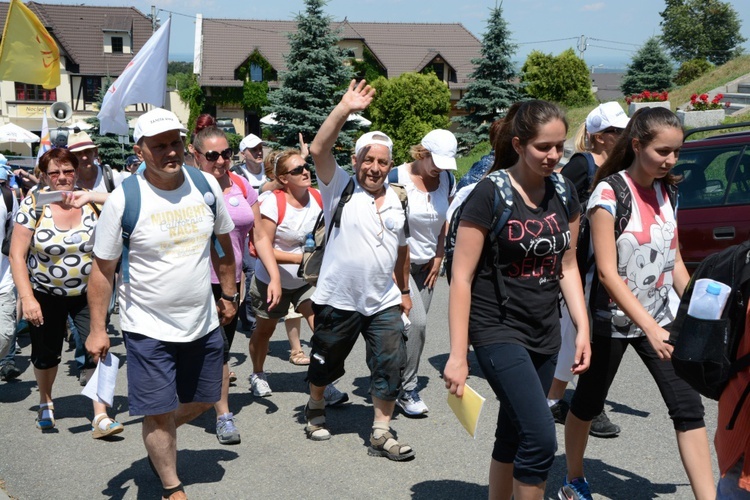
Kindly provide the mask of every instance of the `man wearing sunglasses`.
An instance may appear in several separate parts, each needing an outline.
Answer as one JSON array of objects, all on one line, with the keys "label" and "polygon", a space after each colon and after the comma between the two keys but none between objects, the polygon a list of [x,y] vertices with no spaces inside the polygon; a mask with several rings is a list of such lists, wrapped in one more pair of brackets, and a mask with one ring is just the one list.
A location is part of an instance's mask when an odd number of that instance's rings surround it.
[{"label": "man wearing sunglasses", "polygon": [[244,161],[241,162],[232,167],[233,172],[246,178],[252,187],[258,191],[260,186],[268,180],[265,176],[263,165],[263,142],[259,137],[253,134],[249,134],[240,142],[239,149]]},{"label": "man wearing sunglasses", "polygon": [[322,125],[310,147],[316,168],[326,221],[330,221],[345,192],[352,192],[341,212],[340,225],[330,231],[315,293],[312,297],[315,325],[309,369],[310,397],[304,411],[307,437],[316,441],[330,439],[330,432],[326,429],[324,387],[344,375],[344,362],[361,332],[367,344],[367,363],[371,371],[370,393],[373,401],[374,416],[368,454],[396,461],[411,459],[416,454],[410,446],[398,442],[390,431],[390,422],[400,388],[401,375],[406,363],[403,316],[409,313],[411,302],[409,294],[409,257],[405,228],[405,211],[396,192],[384,185],[392,165],[392,140],[380,131],[363,134],[356,142],[352,177],[336,163],[332,148],[349,115],[366,109],[376,92],[363,80],[357,85],[353,79],[346,93]]}]

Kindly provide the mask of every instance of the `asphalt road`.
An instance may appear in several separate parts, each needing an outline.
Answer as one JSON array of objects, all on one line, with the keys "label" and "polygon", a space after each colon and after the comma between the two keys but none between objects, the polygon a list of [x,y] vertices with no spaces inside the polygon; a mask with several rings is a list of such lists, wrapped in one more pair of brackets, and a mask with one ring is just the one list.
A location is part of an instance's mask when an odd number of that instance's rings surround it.
[{"label": "asphalt road", "polygon": [[[288,360],[288,343],[282,326],[273,337],[267,367],[273,394],[270,398],[254,398],[249,390],[250,366],[245,335],[238,333],[233,346],[233,368],[240,378],[230,392],[230,403],[242,435],[242,444],[224,447],[216,442],[213,410],[178,431],[178,470],[190,498],[316,499],[347,498],[437,499],[460,498],[464,500],[487,497],[488,469],[498,405],[472,355],[472,375],[469,383],[488,399],[481,415],[476,440],[467,435],[448,407],[440,372],[447,358],[449,343],[447,328],[447,284],[441,280],[433,298],[420,379],[423,398],[430,408],[429,417],[413,420],[399,414],[392,424],[401,439],[416,448],[415,460],[399,463],[368,456],[366,448],[373,413],[367,394],[368,381],[363,342],[359,341],[348,361],[347,372],[337,386],[351,395],[349,404],[328,411],[328,424],[334,436],[327,443],[306,440],[300,413],[306,400],[304,368],[291,365]],[[54,391],[57,425],[54,432],[42,434],[34,425],[38,398],[29,356],[29,337],[24,336],[18,362],[24,373],[16,382],[0,383],[0,479],[8,496],[20,499],[148,499],[160,497],[160,483],[149,469],[140,433],[141,418],[128,416],[124,368],[120,369],[114,407],[126,430],[108,442],[90,438],[91,407],[73,374],[73,352],[65,352]],[[683,499],[693,497],[679,458],[670,419],[653,382],[638,358],[630,351],[626,356],[608,400],[608,415],[623,428],[621,436],[609,440],[591,438],[586,459],[587,474],[596,498],[670,498]],[[557,425],[559,449],[548,484],[547,496],[554,499],[565,472],[562,426]],[[706,400],[707,420],[711,440],[716,426],[716,403]],[[113,353],[126,358],[120,335],[113,337]],[[310,339],[310,332],[304,327],[303,342]]]}]

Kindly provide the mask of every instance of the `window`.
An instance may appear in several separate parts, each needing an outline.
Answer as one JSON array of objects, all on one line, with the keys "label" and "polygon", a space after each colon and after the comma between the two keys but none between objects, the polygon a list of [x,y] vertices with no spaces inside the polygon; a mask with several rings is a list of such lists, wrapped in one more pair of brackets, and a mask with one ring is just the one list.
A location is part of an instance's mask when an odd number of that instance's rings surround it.
[{"label": "window", "polygon": [[87,102],[96,102],[101,88],[101,78],[88,76],[83,78],[82,81],[84,101]]},{"label": "window", "polygon": [[[702,150],[695,149],[691,150],[683,149],[680,154],[678,162],[672,173],[682,178],[678,184],[679,192],[680,208],[698,208],[724,205],[729,187],[731,191],[730,202],[736,202],[744,196],[744,191],[747,185],[744,179],[744,171],[740,165],[740,175],[732,179],[741,152],[740,148],[731,147]],[[731,200],[732,196],[738,200]]]},{"label": "window", "polygon": [[432,67],[439,80],[444,80],[444,63],[434,63],[433,62]]},{"label": "window", "polygon": [[123,37],[112,37],[111,39],[112,53],[123,53]]},{"label": "window", "polygon": [[56,89],[43,89],[40,85],[26,84],[27,83],[15,82],[16,100],[23,101],[57,101]]},{"label": "window", "polygon": [[261,66],[255,63],[250,63],[250,80],[254,82],[263,82],[263,70]]}]

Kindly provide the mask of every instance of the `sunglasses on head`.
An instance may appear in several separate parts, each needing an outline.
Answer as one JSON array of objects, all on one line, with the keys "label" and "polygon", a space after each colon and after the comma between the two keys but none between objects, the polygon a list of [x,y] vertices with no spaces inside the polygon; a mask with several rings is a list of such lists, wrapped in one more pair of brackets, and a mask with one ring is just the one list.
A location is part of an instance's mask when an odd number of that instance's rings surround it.
[{"label": "sunglasses on head", "polygon": [[606,129],[600,132],[600,133],[605,134],[613,134],[618,135],[622,133],[624,129],[614,127],[610,127]]},{"label": "sunglasses on head", "polygon": [[307,163],[304,164],[299,166],[285,173],[293,176],[297,176],[302,174],[304,170],[311,171],[311,166]]},{"label": "sunglasses on head", "polygon": [[195,148],[196,153],[203,155],[208,161],[213,162],[217,161],[220,155],[224,160],[229,160],[233,157],[233,152],[231,148],[228,148],[220,152],[214,151],[208,151],[204,153]]}]

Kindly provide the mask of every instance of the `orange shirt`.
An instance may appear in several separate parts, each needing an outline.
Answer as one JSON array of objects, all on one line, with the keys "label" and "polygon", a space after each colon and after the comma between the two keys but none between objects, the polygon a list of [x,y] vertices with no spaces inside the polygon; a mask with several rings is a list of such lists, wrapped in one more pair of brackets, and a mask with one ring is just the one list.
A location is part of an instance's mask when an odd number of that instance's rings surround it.
[{"label": "orange shirt", "polygon": [[[745,455],[744,465],[739,482],[740,488],[750,491],[750,398],[745,402],[732,431],[725,430],[727,425],[742,393],[750,382],[750,368],[746,368],[730,381],[719,399],[718,416],[718,424],[714,442],[720,470],[722,476]],[[750,303],[748,307],[744,334],[738,350],[738,358],[750,352]]]}]

